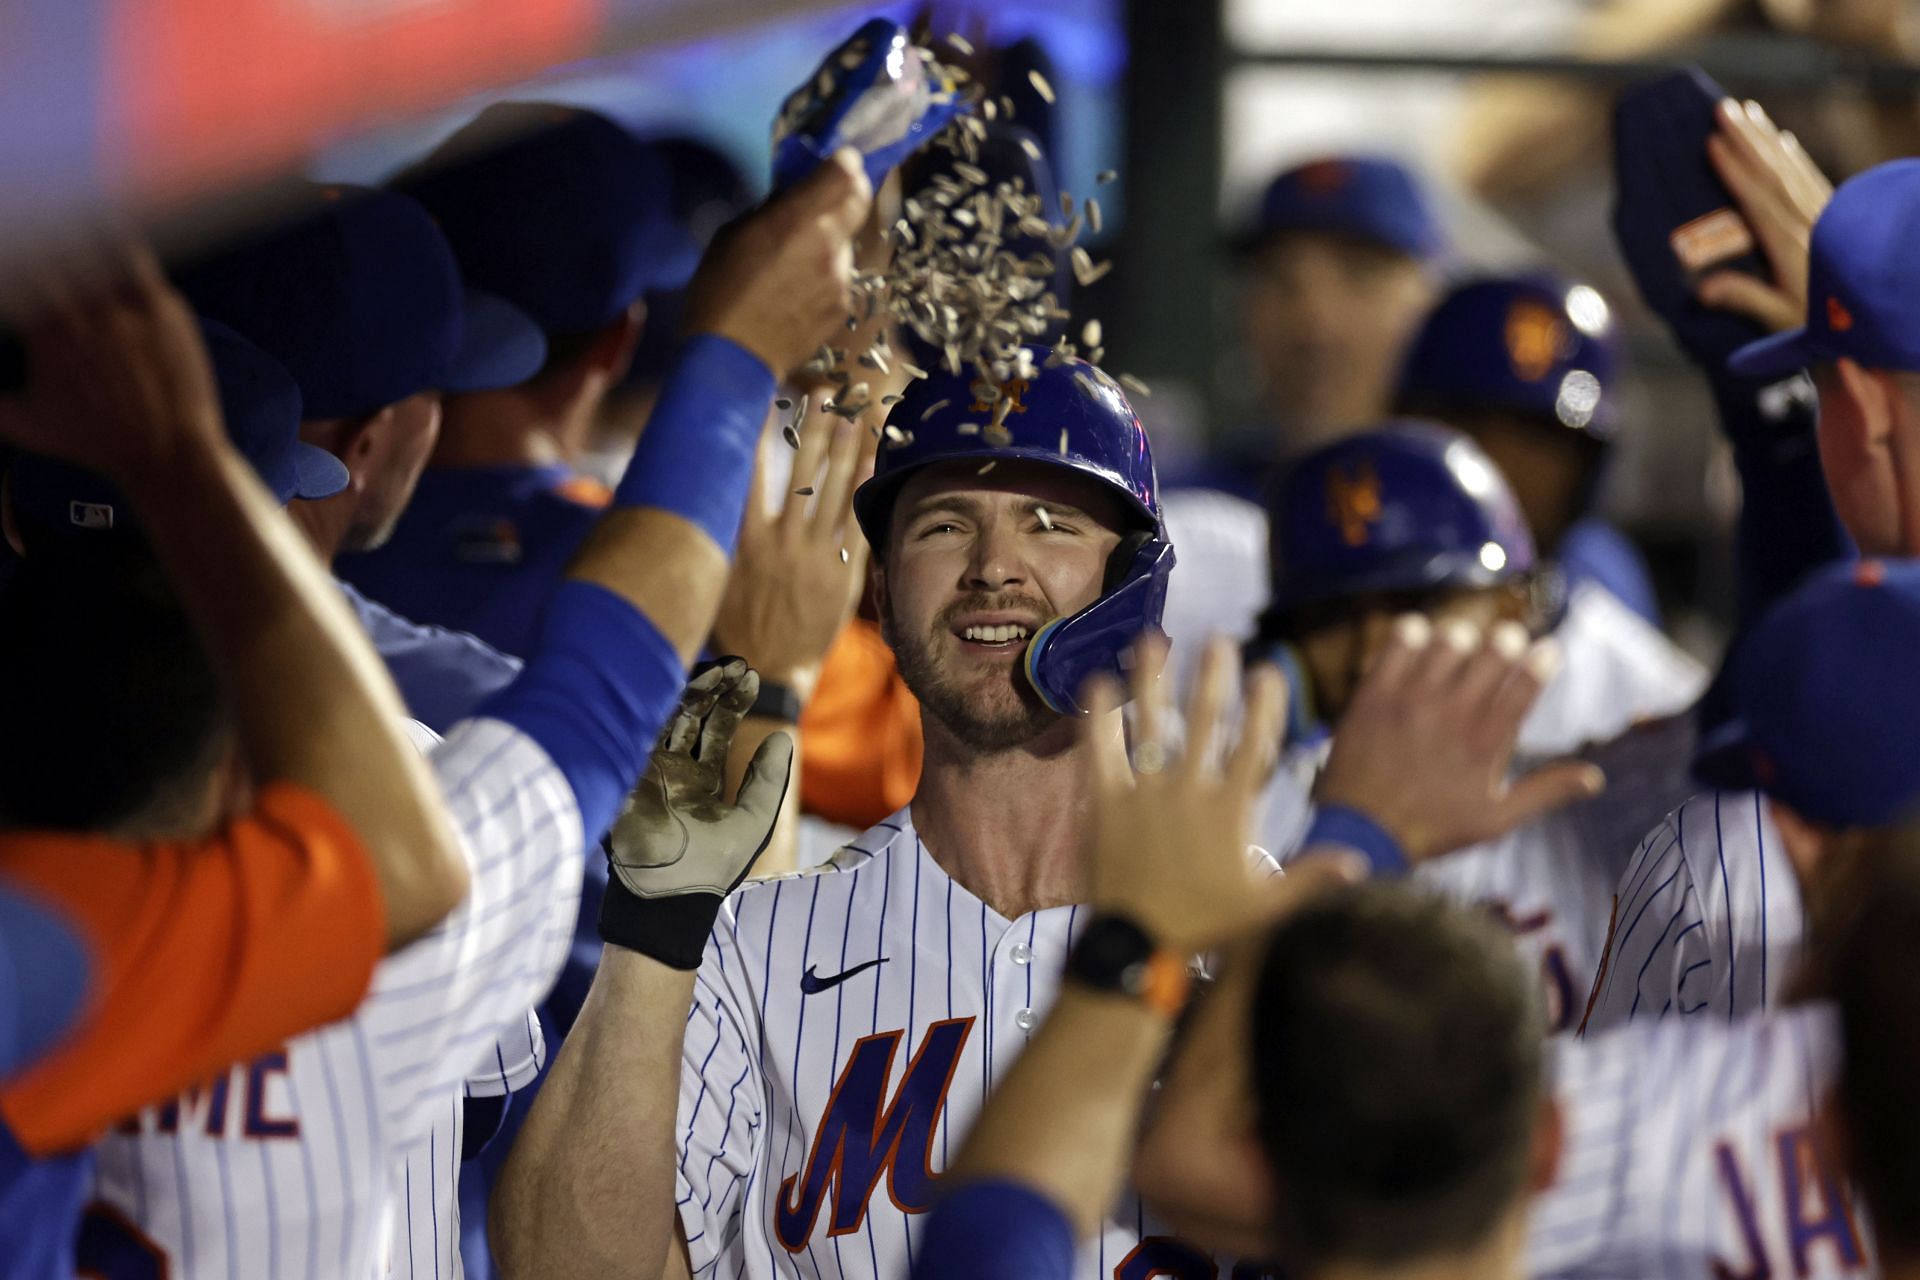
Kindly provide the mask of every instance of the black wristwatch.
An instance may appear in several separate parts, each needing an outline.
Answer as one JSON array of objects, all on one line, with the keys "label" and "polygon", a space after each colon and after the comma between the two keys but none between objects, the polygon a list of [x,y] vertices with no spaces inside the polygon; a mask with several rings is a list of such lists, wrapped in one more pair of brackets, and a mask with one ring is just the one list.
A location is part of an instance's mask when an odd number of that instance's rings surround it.
[{"label": "black wristwatch", "polygon": [[1159,947],[1149,933],[1134,921],[1121,916],[1101,915],[1091,921],[1070,953],[1065,975],[1085,988],[1133,998],[1170,1017],[1179,1014],[1190,992],[1191,978],[1183,957]]}]

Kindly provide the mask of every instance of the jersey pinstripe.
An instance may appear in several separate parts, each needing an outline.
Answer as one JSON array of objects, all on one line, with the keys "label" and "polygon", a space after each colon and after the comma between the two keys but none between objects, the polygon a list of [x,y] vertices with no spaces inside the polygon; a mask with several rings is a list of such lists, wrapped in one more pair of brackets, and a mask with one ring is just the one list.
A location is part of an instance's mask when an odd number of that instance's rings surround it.
[{"label": "jersey pinstripe", "polygon": [[[940,870],[903,811],[869,831],[822,868],[744,886],[724,907],[700,970],[687,1029],[680,1107],[679,1209],[696,1277],[890,1280],[908,1274],[938,1173],[956,1152],[994,1083],[1009,1067],[1057,995],[1070,942],[1087,913],[1069,905],[1005,920]],[[1083,1249],[1076,1274],[1088,1277],[1211,1276],[1213,1263],[1187,1246],[1155,1237],[1135,1198],[1128,1197]]]},{"label": "jersey pinstripe", "polygon": [[1815,1139],[1814,1115],[1838,1061],[1838,1029],[1832,1010],[1815,1006],[1724,1023],[1701,1020],[1638,1024],[1593,1037],[1556,1041],[1555,1088],[1563,1116],[1563,1157],[1558,1178],[1533,1206],[1528,1253],[1528,1274],[1537,1277],[1632,1277],[1638,1280],[1694,1280],[1792,1276],[1829,1280],[1874,1274],[1869,1240],[1856,1198],[1824,1158]]},{"label": "jersey pinstripe", "polygon": [[1805,930],[1804,906],[1798,882],[1761,793],[1707,792],[1687,800],[1644,839],[1619,884],[1604,965],[1596,978],[1585,1026],[1593,1032],[1638,1019],[1711,1017],[1723,1021],[1776,1006],[1800,959]]},{"label": "jersey pinstripe", "polygon": [[436,930],[380,964],[367,997],[351,1018],[294,1040],[172,1104],[147,1110],[100,1146],[95,1193],[107,1212],[164,1257],[174,1278],[367,1278],[384,1272],[397,1212],[405,1213],[404,1161],[416,1144],[423,1146],[429,1179],[449,1176],[459,1150],[440,1149],[466,1080],[554,980],[571,937],[580,879],[582,830],[573,792],[534,740],[500,721],[474,720],[457,725],[432,758],[472,876],[468,898]]},{"label": "jersey pinstripe", "polygon": [[[1581,1020],[1605,944],[1612,896],[1637,834],[1689,791],[1685,768],[1692,741],[1689,723],[1681,719],[1625,734],[1586,754],[1602,767],[1609,780],[1609,789],[1594,801],[1564,809],[1499,838],[1419,865],[1411,878],[1458,903],[1488,908],[1509,928],[1527,965],[1540,973],[1549,1027],[1556,1032],[1573,1030]],[[1312,813],[1310,791],[1328,750],[1325,745],[1288,752],[1266,790],[1256,831],[1263,846],[1276,850],[1283,862],[1297,855]]]}]

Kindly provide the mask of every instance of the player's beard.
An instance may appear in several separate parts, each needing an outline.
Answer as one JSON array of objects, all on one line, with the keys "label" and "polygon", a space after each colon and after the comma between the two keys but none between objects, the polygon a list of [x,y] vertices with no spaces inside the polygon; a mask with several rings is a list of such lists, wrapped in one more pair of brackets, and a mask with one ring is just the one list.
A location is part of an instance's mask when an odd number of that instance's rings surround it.
[{"label": "player's beard", "polygon": [[1007,751],[1033,740],[1056,724],[1060,716],[1046,707],[1020,673],[1021,662],[1006,662],[965,680],[940,663],[940,646],[952,642],[951,621],[964,612],[1018,610],[1045,617],[1045,608],[1036,602],[1018,598],[984,596],[958,601],[941,612],[923,634],[902,627],[896,617],[888,618],[888,630],[902,679],[928,714],[965,746],[983,754]]}]

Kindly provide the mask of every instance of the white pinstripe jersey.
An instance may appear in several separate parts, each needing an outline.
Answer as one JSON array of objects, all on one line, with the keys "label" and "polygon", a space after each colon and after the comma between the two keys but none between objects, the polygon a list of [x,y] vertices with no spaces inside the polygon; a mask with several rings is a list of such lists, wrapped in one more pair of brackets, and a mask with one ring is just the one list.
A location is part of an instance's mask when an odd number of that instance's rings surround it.
[{"label": "white pinstripe jersey", "polygon": [[[1419,865],[1411,879],[1461,904],[1488,907],[1512,932],[1521,955],[1541,976],[1549,1027],[1556,1032],[1573,1030],[1582,1016],[1605,945],[1611,897],[1638,832],[1682,797],[1688,788],[1685,769],[1693,738],[1690,722],[1676,719],[1623,735],[1588,754],[1608,775],[1609,789],[1598,799],[1551,814],[1503,837]],[[1266,791],[1256,833],[1262,846],[1276,850],[1283,862],[1297,855],[1312,813],[1309,794],[1327,746],[1290,750]]]},{"label": "white pinstripe jersey", "polygon": [[1725,1023],[1701,1020],[1632,1025],[1596,1037],[1554,1041],[1555,1086],[1564,1122],[1563,1158],[1557,1181],[1534,1202],[1528,1253],[1529,1274],[1537,1278],[1632,1278],[1636,1280],[1753,1280],[1789,1276],[1825,1280],[1873,1275],[1870,1241],[1856,1196],[1823,1158],[1815,1139],[1814,1116],[1838,1062],[1836,1015],[1828,1007],[1807,1007]]},{"label": "white pinstripe jersey", "polygon": [[[994,1082],[1006,1071],[1056,997],[1071,940],[1088,913],[1068,905],[1005,920],[940,870],[901,811],[871,830],[820,869],[747,884],[724,907],[698,975],[686,1039],[680,1108],[679,1209],[696,1277],[894,1280],[909,1273],[936,1177],[958,1150]],[[1129,1196],[1080,1253],[1079,1277],[1212,1277],[1214,1262],[1186,1245],[1153,1236],[1136,1198]]]},{"label": "white pinstripe jersey", "polygon": [[[432,759],[472,874],[469,896],[436,930],[379,964],[368,996],[350,1018],[294,1040],[168,1106],[149,1109],[98,1147],[95,1218],[128,1236],[127,1255],[99,1272],[115,1280],[164,1274],[182,1280],[360,1279],[384,1273],[405,1157],[418,1144],[430,1180],[450,1171],[459,1147],[442,1150],[466,1080],[554,980],[570,941],[577,907],[583,837],[577,804],[564,777],[534,740],[502,722],[482,719],[457,724]],[[457,1225],[435,1233],[453,1240]],[[444,1203],[430,1188],[427,1206]]]},{"label": "white pinstripe jersey", "polygon": [[1604,964],[1596,979],[1586,1026],[1592,1032],[1638,1019],[1709,1017],[1720,1021],[1776,1006],[1800,959],[1805,929],[1803,894],[1761,793],[1710,792],[1693,796],[1647,836],[1619,882]]}]

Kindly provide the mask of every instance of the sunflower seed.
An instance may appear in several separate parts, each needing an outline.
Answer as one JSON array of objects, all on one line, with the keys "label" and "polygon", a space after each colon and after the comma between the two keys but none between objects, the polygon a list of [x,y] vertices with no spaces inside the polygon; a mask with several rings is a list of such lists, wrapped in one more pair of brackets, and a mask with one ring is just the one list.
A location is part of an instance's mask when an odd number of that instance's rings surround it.
[{"label": "sunflower seed", "polygon": [[1058,447],[1059,455],[1066,456],[1068,452],[1068,447],[1069,437],[1067,428],[1063,427],[1060,432]]},{"label": "sunflower seed", "polygon": [[963,435],[976,435],[980,433],[981,429],[980,424],[974,423],[961,423],[956,426],[956,434]]},{"label": "sunflower seed", "polygon": [[963,56],[972,57],[975,53],[975,48],[970,42],[958,33],[948,33],[944,40],[954,49]]},{"label": "sunflower seed", "polygon": [[788,397],[779,397],[774,400],[774,408],[784,411],[792,407],[792,402]]},{"label": "sunflower seed", "polygon": [[1050,531],[1054,528],[1053,523],[1049,512],[1043,507],[1036,507],[1035,512],[1036,516],[1044,529]]},{"label": "sunflower seed", "polygon": [[920,421],[924,422],[935,413],[945,408],[951,403],[950,399],[942,399],[930,405],[920,414]]},{"label": "sunflower seed", "polygon": [[997,105],[990,99],[986,99],[981,104],[980,110],[984,118],[989,122],[994,121],[997,115]]},{"label": "sunflower seed", "polygon": [[1131,393],[1144,398],[1150,397],[1151,392],[1147,384],[1130,374],[1124,373],[1119,375],[1119,382]]},{"label": "sunflower seed", "polygon": [[996,448],[1006,448],[1012,443],[1012,433],[1003,426],[995,424],[982,429],[982,437],[986,442]]},{"label": "sunflower seed", "polygon": [[791,448],[797,451],[800,446],[800,439],[792,425],[785,425],[782,429],[783,441]]},{"label": "sunflower seed", "polygon": [[1042,153],[1037,143],[1031,138],[1022,138],[1020,142],[1021,148],[1031,159],[1037,162],[1042,159]]},{"label": "sunflower seed", "polygon": [[1052,87],[1038,69],[1028,71],[1028,79],[1032,86],[1044,101],[1050,105],[1056,103],[1056,97]]},{"label": "sunflower seed", "polygon": [[1117,171],[1112,169],[1107,169],[1099,172],[1095,179],[1097,183],[1103,185],[1113,182],[1118,176]]},{"label": "sunflower seed", "polygon": [[997,460],[989,460],[986,464],[979,468],[976,474],[982,476],[993,470],[997,462]]},{"label": "sunflower seed", "polygon": [[1098,393],[1095,383],[1083,373],[1076,371],[1073,376],[1077,387],[1086,395],[1091,398],[1097,397]]},{"label": "sunflower seed", "polygon": [[839,551],[839,558],[841,563],[845,564],[849,563],[850,559],[849,551],[843,546]]},{"label": "sunflower seed", "polygon": [[1089,228],[1096,236],[1102,232],[1103,224],[1101,208],[1096,198],[1088,197],[1083,201],[1083,207]]},{"label": "sunflower seed", "polygon": [[1099,319],[1089,319],[1084,326],[1082,332],[1082,340],[1090,348],[1096,348],[1101,345],[1102,333],[1102,327]]},{"label": "sunflower seed", "polygon": [[815,489],[811,486],[803,486],[792,490],[793,494],[797,496],[812,496]]}]

